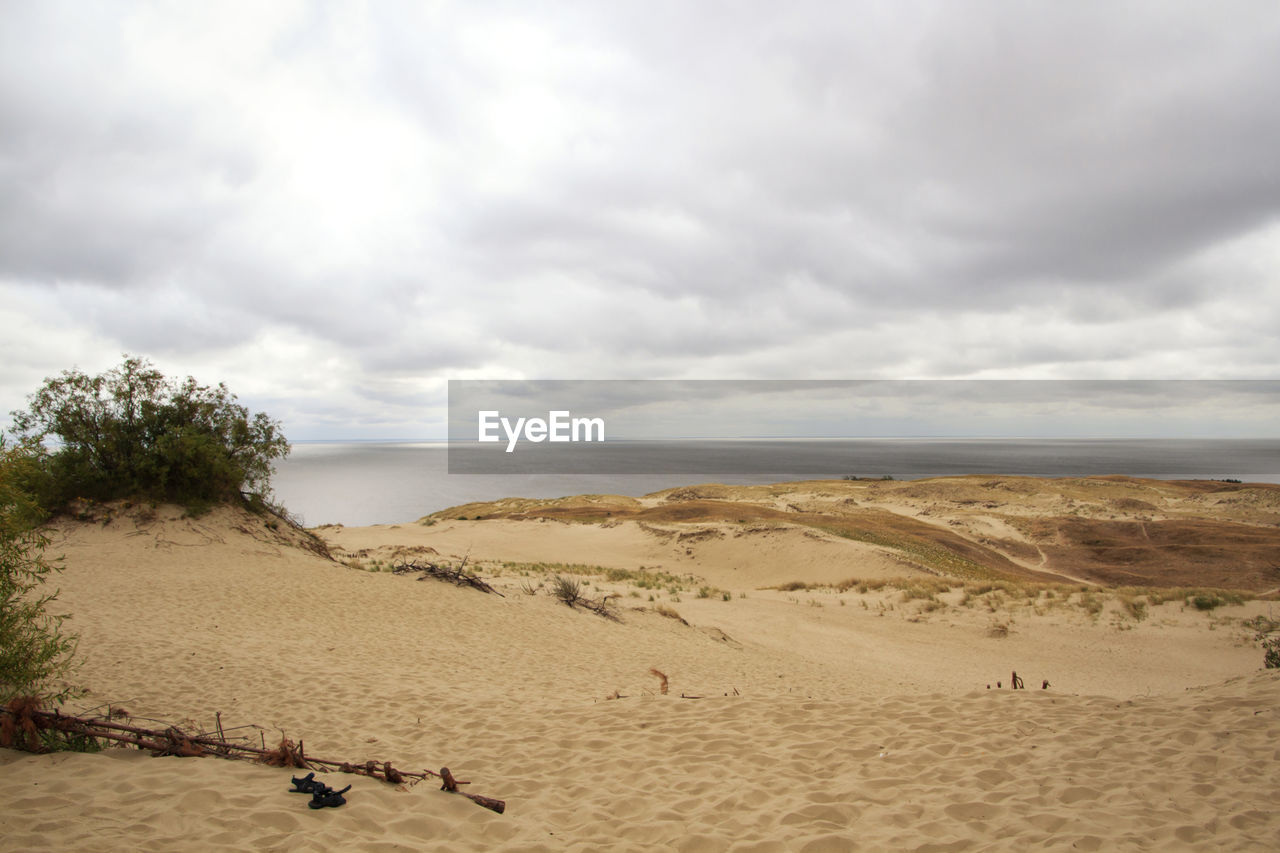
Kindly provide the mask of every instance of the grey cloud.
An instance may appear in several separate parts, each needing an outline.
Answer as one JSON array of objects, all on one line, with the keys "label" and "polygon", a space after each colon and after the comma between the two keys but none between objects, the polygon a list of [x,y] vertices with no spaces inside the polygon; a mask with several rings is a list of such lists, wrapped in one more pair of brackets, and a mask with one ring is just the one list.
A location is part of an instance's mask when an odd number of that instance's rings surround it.
[{"label": "grey cloud", "polygon": [[898,138],[908,143],[912,164],[949,199],[932,217],[941,228],[973,240],[979,251],[956,271],[972,278],[1005,282],[1049,274],[1083,280],[1147,274],[1212,242],[1263,225],[1280,209],[1280,171],[1273,153],[1280,141],[1280,13],[1248,2],[1207,16],[1195,5],[1143,5],[1059,7],[1053,15],[1038,6],[999,7],[999,13],[949,21],[929,62],[930,85],[900,109]]},{"label": "grey cloud", "polygon": [[119,24],[107,8],[74,8],[74,14],[59,15],[56,3],[25,6],[10,18],[0,41],[0,128],[0,276],[76,280],[112,287],[129,287],[168,273],[200,249],[220,220],[236,214],[236,190],[253,173],[254,161],[219,129],[206,123],[194,105],[165,101],[156,90],[133,93],[129,88],[141,82],[131,67]]},{"label": "grey cloud", "polygon": [[[414,406],[378,382],[489,370],[498,375],[813,377],[1153,371],[1252,376],[1280,364],[1270,327],[1280,308],[1269,240],[1280,210],[1280,14],[1268,3],[970,4],[722,3],[603,4],[316,4],[266,9],[244,40],[200,42],[229,12],[158,6],[11,5],[0,40],[0,278],[58,301],[66,321],[104,345],[208,363],[240,364],[250,347],[276,347],[300,364],[338,357],[349,371],[343,408],[298,401],[298,416],[326,426],[349,410],[353,424]],[[287,402],[292,376],[261,368]],[[51,348],[48,373],[66,367]]]}]

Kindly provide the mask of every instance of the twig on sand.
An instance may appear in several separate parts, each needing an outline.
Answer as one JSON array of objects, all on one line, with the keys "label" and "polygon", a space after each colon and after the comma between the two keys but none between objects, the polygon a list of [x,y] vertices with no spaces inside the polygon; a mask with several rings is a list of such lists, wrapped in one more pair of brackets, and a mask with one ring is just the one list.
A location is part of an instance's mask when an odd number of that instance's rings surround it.
[{"label": "twig on sand", "polygon": [[422,563],[413,562],[399,563],[392,570],[394,574],[421,573],[417,579],[421,581],[430,578],[451,582],[459,586],[467,586],[485,592],[505,597],[472,571],[466,569],[467,558],[465,556],[461,563],[456,567],[428,562]]}]

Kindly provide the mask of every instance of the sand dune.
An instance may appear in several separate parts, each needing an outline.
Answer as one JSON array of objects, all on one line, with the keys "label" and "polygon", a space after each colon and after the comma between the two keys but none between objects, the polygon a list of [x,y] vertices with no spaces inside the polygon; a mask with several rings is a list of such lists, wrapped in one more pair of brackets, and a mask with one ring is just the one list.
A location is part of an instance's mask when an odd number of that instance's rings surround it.
[{"label": "sand dune", "polygon": [[[260,724],[266,738],[304,738],[310,755],[347,760],[391,760],[404,769],[450,767],[475,792],[506,800],[501,816],[424,783],[405,790],[355,776],[346,807],[313,811],[287,788],[291,771],[215,759],[154,758],[132,750],[38,756],[0,750],[0,846],[5,849],[772,850],[1277,849],[1280,830],[1276,811],[1280,675],[1263,664],[1245,620],[1268,615],[1273,603],[1257,599],[1202,612],[1180,600],[1149,601],[1136,617],[1121,598],[1099,594],[1095,613],[1081,594],[1029,597],[1022,588],[952,590],[910,600],[901,586],[873,587],[889,573],[932,581],[892,548],[767,521],[602,519],[600,523],[501,518],[320,531],[339,559],[361,566],[413,558],[474,563],[505,597],[346,565],[305,549],[291,531],[226,509],[195,520],[164,507],[152,516],[120,511],[57,524],[52,552],[66,554],[61,603],[82,637],[84,708],[110,702],[134,715],[212,727],[215,710],[227,726]],[[617,594],[619,622],[565,606],[546,593],[547,579],[577,563],[588,595]],[[825,584],[862,576],[869,587],[761,589],[792,580]],[[819,499],[811,486],[769,499],[799,505]],[[652,667],[668,675],[671,692],[661,696]],[[1007,689],[1014,668],[1032,689]],[[664,585],[640,586],[635,578],[660,577]]]},{"label": "sand dune", "polygon": [[1160,481],[1125,477],[1057,478],[966,476],[913,481],[821,481],[753,486],[706,485],[662,491],[640,500],[610,496],[582,496],[548,501],[509,500],[463,506],[435,513],[429,519],[548,519],[598,523],[626,519],[642,523],[730,523],[738,527],[765,524],[788,526],[879,546],[922,572],[971,577],[1016,577],[1044,581],[1082,581],[1107,585],[1173,586],[1208,585],[1280,593],[1280,485],[1208,481]]}]

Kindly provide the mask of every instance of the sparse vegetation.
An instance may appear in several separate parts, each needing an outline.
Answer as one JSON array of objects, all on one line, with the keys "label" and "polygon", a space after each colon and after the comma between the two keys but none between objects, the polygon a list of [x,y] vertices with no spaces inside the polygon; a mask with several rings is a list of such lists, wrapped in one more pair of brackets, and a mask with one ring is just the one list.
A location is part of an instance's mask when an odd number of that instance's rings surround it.
[{"label": "sparse vegetation", "polygon": [[674,594],[683,591],[695,582],[691,575],[679,576],[663,571],[643,569],[633,570],[584,564],[502,561],[501,568],[509,573],[524,575],[553,574],[566,576],[599,577],[612,583],[627,583],[646,590],[656,590],[666,588]]},{"label": "sparse vegetation", "polygon": [[55,683],[71,671],[77,638],[62,631],[63,617],[49,612],[49,607],[56,601],[57,591],[48,589],[47,582],[61,567],[43,556],[49,537],[38,527],[46,515],[24,486],[37,462],[34,450],[30,446],[7,447],[0,436],[0,704],[20,697],[30,697],[39,702],[60,703],[74,692],[70,687]]},{"label": "sparse vegetation", "polygon": [[1215,609],[1225,603],[1223,599],[1216,595],[1210,594],[1198,594],[1190,597],[1190,602],[1197,610],[1206,611],[1210,611]]},{"label": "sparse vegetation", "polygon": [[1259,615],[1252,620],[1246,621],[1245,625],[1255,631],[1254,639],[1260,644],[1264,653],[1264,667],[1269,669],[1280,668],[1280,621]]},{"label": "sparse vegetation", "polygon": [[1260,642],[1264,651],[1264,666],[1267,668],[1280,668],[1280,637],[1273,636],[1264,638]]},{"label": "sparse vegetation", "polygon": [[831,584],[790,581],[766,588],[782,592],[826,590],[839,593],[855,592],[862,597],[861,606],[868,608],[866,596],[886,590],[893,590],[893,598],[881,597],[877,607],[882,612],[893,611],[895,602],[899,605],[918,602],[909,612],[917,616],[954,607],[969,608],[979,607],[992,614],[1026,610],[1042,617],[1054,610],[1077,610],[1096,620],[1113,601],[1115,618],[1130,617],[1131,622],[1116,621],[1117,628],[1132,628],[1134,622],[1146,621],[1153,608],[1167,601],[1185,601],[1191,607],[1198,596],[1222,604],[1242,604],[1252,596],[1248,593],[1232,590],[1210,589],[1123,587],[1109,589],[1088,585],[1051,584],[1013,580],[965,580],[946,577],[920,575],[907,578],[865,580],[854,578]]},{"label": "sparse vegetation", "polygon": [[688,624],[675,609],[663,604],[658,604],[653,608],[654,612],[667,618],[672,619],[688,626]]},{"label": "sparse vegetation", "polygon": [[582,599],[582,589],[579,579],[557,575],[552,581],[551,591],[553,596],[568,606],[572,607]]},{"label": "sparse vegetation", "polygon": [[[904,587],[901,591],[901,599],[904,603],[910,601],[915,600],[936,601],[936,594],[939,590],[930,584],[917,584],[913,583]],[[945,589],[949,590],[949,586]]]},{"label": "sparse vegetation", "polygon": [[1102,612],[1104,604],[1103,600],[1098,596],[1091,592],[1081,593],[1078,603],[1086,612],[1092,616],[1096,617]]},{"label": "sparse vegetation", "polygon": [[1137,621],[1143,621],[1147,615],[1147,609],[1148,603],[1146,599],[1141,597],[1127,597],[1122,599],[1124,605],[1125,611]]},{"label": "sparse vegetation", "polygon": [[576,578],[557,575],[552,581],[550,594],[571,608],[582,608],[614,621],[618,621],[618,615],[616,609],[610,601],[611,595],[606,595],[600,598],[589,598],[584,594],[581,582]]}]

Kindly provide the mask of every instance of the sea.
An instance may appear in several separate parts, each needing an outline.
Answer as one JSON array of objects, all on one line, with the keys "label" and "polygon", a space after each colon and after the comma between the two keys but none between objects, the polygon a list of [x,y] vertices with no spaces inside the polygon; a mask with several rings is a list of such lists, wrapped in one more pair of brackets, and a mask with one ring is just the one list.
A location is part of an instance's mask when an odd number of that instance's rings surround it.
[{"label": "sea", "polygon": [[[743,439],[622,443],[609,448],[608,474],[574,471],[553,472],[450,473],[450,448],[446,441],[354,441],[296,442],[287,458],[279,463],[272,481],[274,498],[305,525],[407,523],[433,512],[466,503],[510,497],[547,498],[581,494],[619,494],[637,497],[667,488],[714,482],[735,485],[849,477],[906,480],[965,474],[1064,477],[1124,475],[1162,479],[1196,479],[1280,483],[1280,439],[1220,439],[868,438],[864,439]],[[617,464],[631,458],[636,464]]]}]

